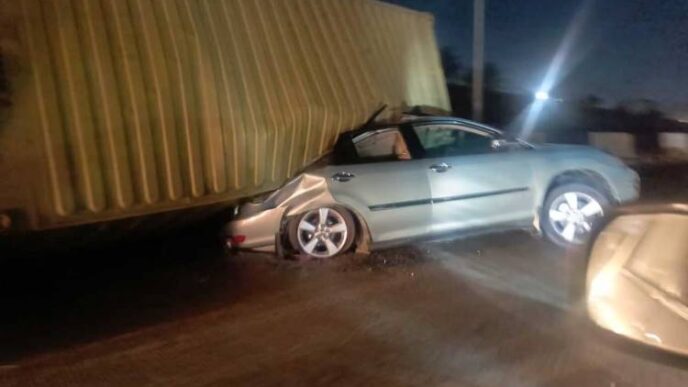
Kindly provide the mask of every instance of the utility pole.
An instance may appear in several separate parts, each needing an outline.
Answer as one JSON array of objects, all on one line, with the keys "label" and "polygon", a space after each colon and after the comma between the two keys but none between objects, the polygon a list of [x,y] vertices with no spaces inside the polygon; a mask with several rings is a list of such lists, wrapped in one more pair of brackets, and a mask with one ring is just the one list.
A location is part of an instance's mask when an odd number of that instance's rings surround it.
[{"label": "utility pole", "polygon": [[472,118],[476,121],[483,121],[484,86],[484,38],[485,30],[484,26],[485,22],[485,0],[474,0],[473,52],[473,66],[472,89]]}]

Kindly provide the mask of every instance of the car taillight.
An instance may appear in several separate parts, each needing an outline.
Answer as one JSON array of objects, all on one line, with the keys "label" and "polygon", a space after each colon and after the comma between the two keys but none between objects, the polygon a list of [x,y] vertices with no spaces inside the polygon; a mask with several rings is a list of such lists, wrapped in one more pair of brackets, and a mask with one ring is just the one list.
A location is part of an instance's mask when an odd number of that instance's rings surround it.
[{"label": "car taillight", "polygon": [[237,246],[245,242],[246,238],[246,236],[244,235],[235,235],[230,237],[231,244],[234,246]]},{"label": "car taillight", "polygon": [[225,244],[227,249],[231,251],[232,250],[238,249],[241,244],[245,242],[247,236],[243,235],[233,235],[235,236],[230,236],[226,239]]}]

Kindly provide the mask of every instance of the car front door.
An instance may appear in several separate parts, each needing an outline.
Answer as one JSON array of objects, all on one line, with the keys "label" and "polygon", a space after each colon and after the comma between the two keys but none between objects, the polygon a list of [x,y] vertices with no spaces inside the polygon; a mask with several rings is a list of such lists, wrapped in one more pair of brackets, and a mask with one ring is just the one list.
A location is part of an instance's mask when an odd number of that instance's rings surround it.
[{"label": "car front door", "polygon": [[427,172],[433,203],[431,232],[435,233],[463,229],[475,228],[531,219],[534,212],[534,197],[532,187],[532,172],[525,149],[519,150],[496,150],[494,146],[496,138],[494,133],[468,126],[452,123],[415,124],[413,130],[423,150],[424,167]]},{"label": "car front door", "polygon": [[424,160],[414,159],[406,144],[404,137],[397,127],[393,127],[367,132],[353,138],[354,157],[353,162],[327,167],[327,175],[330,176],[329,187],[336,201],[353,208],[361,214],[366,222],[374,242],[386,242],[421,236],[429,233],[429,223],[432,212],[431,197]]}]

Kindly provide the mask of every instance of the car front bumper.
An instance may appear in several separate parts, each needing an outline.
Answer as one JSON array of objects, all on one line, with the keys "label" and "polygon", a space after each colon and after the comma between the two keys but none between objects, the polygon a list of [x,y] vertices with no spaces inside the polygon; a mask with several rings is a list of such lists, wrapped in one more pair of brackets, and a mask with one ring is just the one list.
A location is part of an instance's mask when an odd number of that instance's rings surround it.
[{"label": "car front bumper", "polygon": [[625,168],[617,177],[613,179],[614,183],[615,196],[619,204],[621,204],[633,202],[639,199],[641,191],[641,182],[640,177],[637,172],[629,168]]}]

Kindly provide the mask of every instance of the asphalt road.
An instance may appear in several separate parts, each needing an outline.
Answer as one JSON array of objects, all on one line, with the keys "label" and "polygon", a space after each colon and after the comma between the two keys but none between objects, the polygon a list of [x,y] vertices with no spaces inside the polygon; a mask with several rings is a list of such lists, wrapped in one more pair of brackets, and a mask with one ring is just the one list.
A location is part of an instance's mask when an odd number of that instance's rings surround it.
[{"label": "asphalt road", "polygon": [[[436,386],[688,386],[688,360],[627,343],[596,329],[586,320],[575,296],[581,273],[578,253],[561,251],[520,231],[461,240],[427,243],[360,256],[352,255],[325,262],[280,260],[268,255],[247,254],[227,258],[202,232],[139,244],[59,256],[37,256],[0,263],[0,386],[126,385],[211,385],[228,386],[317,385]],[[644,169],[646,200],[688,200],[688,168]]]}]

